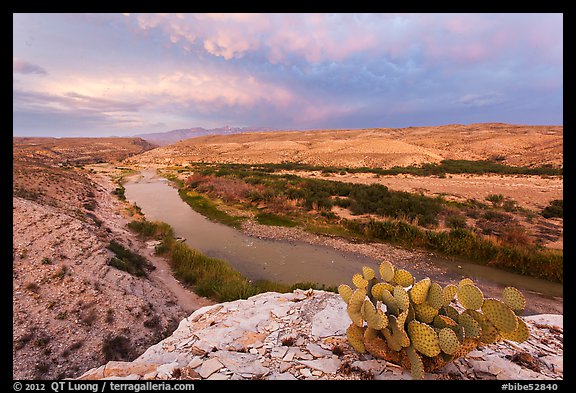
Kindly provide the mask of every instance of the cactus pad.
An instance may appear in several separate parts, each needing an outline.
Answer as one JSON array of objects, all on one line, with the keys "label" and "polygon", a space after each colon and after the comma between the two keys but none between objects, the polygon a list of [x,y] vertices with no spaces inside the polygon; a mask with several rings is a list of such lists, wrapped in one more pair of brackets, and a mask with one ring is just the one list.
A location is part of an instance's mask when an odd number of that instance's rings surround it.
[{"label": "cactus pad", "polygon": [[415,349],[426,356],[431,357],[437,356],[441,351],[437,335],[433,328],[426,324],[416,321],[410,321],[408,324],[408,334]]},{"label": "cactus pad", "polygon": [[411,365],[411,375],[414,380],[420,380],[424,378],[425,370],[423,362],[421,357],[416,351],[412,345],[406,348],[406,353]]},{"label": "cactus pad", "polygon": [[363,266],[362,268],[363,276],[367,281],[369,281],[375,278],[375,271],[371,268],[367,266]]},{"label": "cactus pad", "polygon": [[394,274],[393,278],[395,282],[403,287],[408,287],[414,284],[414,279],[411,273],[406,270],[402,269],[397,269],[394,273]]},{"label": "cactus pad", "polygon": [[455,297],[457,293],[458,289],[458,287],[452,284],[450,284],[445,287],[444,288],[442,292],[442,298],[443,306],[448,306]]},{"label": "cactus pad", "polygon": [[466,338],[479,338],[482,333],[482,329],[480,324],[469,314],[464,313],[459,315],[458,320],[459,324],[464,328]]},{"label": "cactus pad", "polygon": [[436,309],[438,309],[442,306],[443,302],[442,293],[442,287],[437,283],[432,283],[428,292],[428,297],[427,295],[426,301],[430,306]]},{"label": "cactus pad", "polygon": [[386,340],[387,346],[392,350],[397,352],[402,350],[402,347],[398,338],[398,337],[393,336],[392,332],[391,332],[390,328],[385,328],[381,330]]},{"label": "cactus pad", "polygon": [[439,310],[439,314],[448,316],[450,318],[456,321],[458,320],[458,317],[459,313],[454,307],[450,306],[444,306]]},{"label": "cactus pad", "polygon": [[513,332],[517,327],[518,322],[515,314],[507,305],[496,299],[486,299],[482,307],[482,312],[494,325],[499,330],[505,332]]},{"label": "cactus pad", "polygon": [[365,299],[361,309],[361,313],[367,323],[369,328],[376,330],[382,329],[388,325],[388,320],[385,314],[381,310],[377,310],[373,304],[369,299]]},{"label": "cactus pad", "polygon": [[457,352],[460,346],[460,342],[455,332],[451,329],[446,327],[441,329],[438,334],[439,340],[439,345],[442,351],[448,355],[452,355]]},{"label": "cactus pad", "polygon": [[524,311],[526,305],[526,301],[524,296],[519,290],[513,287],[506,287],[503,291],[503,300],[506,305],[511,308],[516,315],[521,315]]},{"label": "cactus pad", "polygon": [[482,292],[479,288],[472,284],[463,284],[465,285],[460,285],[457,294],[458,300],[461,305],[467,309],[476,310],[481,308],[484,301],[484,297]]},{"label": "cactus pad", "polygon": [[354,274],[352,278],[352,281],[355,286],[360,289],[364,289],[368,286],[368,282],[362,275],[357,273],[358,274]]},{"label": "cactus pad", "polygon": [[444,315],[438,315],[434,317],[433,322],[433,326],[436,328],[440,328],[440,329],[448,327],[453,327],[457,326],[457,322],[452,319],[451,318]]},{"label": "cactus pad", "polygon": [[429,289],[431,285],[431,281],[428,277],[421,280],[414,284],[410,291],[410,298],[414,304],[420,304],[424,302],[427,298]]},{"label": "cactus pad", "polygon": [[393,292],[394,288],[395,287],[386,282],[381,282],[372,286],[371,291],[372,296],[377,300],[382,300],[383,298],[382,291],[386,290],[390,292]]},{"label": "cactus pad", "polygon": [[342,298],[347,304],[352,296],[353,292],[353,291],[351,287],[345,284],[342,284],[338,286],[338,292]]},{"label": "cactus pad", "polygon": [[363,338],[364,334],[364,329],[358,326],[353,323],[348,327],[347,332],[347,337],[349,342],[356,351],[360,353],[365,353],[366,351],[364,344]]},{"label": "cactus pad", "polygon": [[366,295],[366,291],[363,289],[357,289],[350,298],[347,309],[348,314],[351,319],[355,325],[359,327],[363,327],[363,320],[361,312],[362,306],[364,302]]},{"label": "cactus pad", "polygon": [[396,286],[393,291],[393,295],[397,305],[400,310],[407,310],[410,304],[410,300],[408,294],[404,288],[400,286]]},{"label": "cactus pad", "polygon": [[416,320],[426,323],[432,323],[436,315],[438,315],[438,310],[434,308],[426,303],[418,304],[413,305],[415,313]]},{"label": "cactus pad", "polygon": [[510,340],[518,342],[522,342],[528,340],[530,336],[530,331],[527,325],[520,317],[516,316],[517,320],[517,328],[512,332],[505,332],[503,331],[499,333],[503,339]]},{"label": "cactus pad", "polygon": [[464,285],[475,285],[475,283],[469,278],[464,278],[459,282],[458,287],[460,287]]},{"label": "cactus pad", "polygon": [[388,314],[397,315],[399,314],[399,310],[398,306],[394,297],[389,291],[385,290],[383,291],[382,292],[382,302],[386,305],[387,311]]},{"label": "cactus pad", "polygon": [[387,261],[384,261],[380,264],[379,269],[380,275],[383,280],[387,282],[393,281],[395,268],[391,263]]},{"label": "cactus pad", "polygon": [[481,328],[482,333],[479,339],[480,343],[489,344],[494,342],[498,339],[499,335],[498,329],[494,325],[485,315],[477,311],[473,310],[466,310],[463,314],[468,314],[472,316],[479,324]]}]

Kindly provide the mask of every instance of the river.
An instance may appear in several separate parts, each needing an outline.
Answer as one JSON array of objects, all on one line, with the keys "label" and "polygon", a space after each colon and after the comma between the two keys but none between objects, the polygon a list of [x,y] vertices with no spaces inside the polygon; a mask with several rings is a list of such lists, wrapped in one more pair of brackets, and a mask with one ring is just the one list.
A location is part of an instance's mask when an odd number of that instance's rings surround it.
[{"label": "river", "polygon": [[[377,270],[379,262],[362,254],[344,252],[327,246],[311,244],[299,241],[273,240],[249,236],[238,230],[219,223],[215,223],[193,210],[180,198],[176,189],[170,185],[167,179],[157,176],[155,170],[143,170],[137,175],[129,177],[124,185],[126,198],[139,206],[148,220],[166,222],[174,229],[176,236],[184,238],[186,244],[208,256],[225,260],[248,279],[255,280],[263,279],[289,284],[300,282],[315,282],[328,285],[351,284],[352,275],[361,271],[361,266],[369,266]],[[556,304],[548,311],[561,313],[563,286],[559,284],[503,271],[499,269],[464,262],[430,255],[427,262],[445,270],[440,278],[429,275],[433,280],[437,279],[443,285],[449,280],[453,281],[466,276],[483,283],[483,290],[490,285],[493,289],[492,293],[485,291],[486,295],[501,298],[497,293],[505,286],[511,285],[529,292],[529,297],[534,297],[533,311],[547,307],[548,302]]]}]

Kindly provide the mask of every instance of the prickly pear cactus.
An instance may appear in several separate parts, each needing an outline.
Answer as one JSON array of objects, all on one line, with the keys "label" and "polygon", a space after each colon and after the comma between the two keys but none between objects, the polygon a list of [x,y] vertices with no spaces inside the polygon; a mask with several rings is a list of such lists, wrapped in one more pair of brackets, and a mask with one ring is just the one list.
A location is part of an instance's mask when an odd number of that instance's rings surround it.
[{"label": "prickly pear cactus", "polygon": [[502,339],[522,342],[530,337],[529,327],[521,318],[526,302],[521,292],[513,287],[505,288],[502,295],[503,301],[486,297],[469,277],[456,284],[449,284],[445,287],[431,281],[428,277],[417,282],[408,270],[398,269],[390,262],[384,261],[377,271],[364,266],[361,273],[355,274],[352,279],[355,289],[345,284],[340,285],[338,292],[347,305],[347,311],[352,323],[347,331],[348,340],[355,350],[362,353],[368,352],[375,357],[387,360],[411,371],[413,379],[423,379],[426,372],[431,372],[466,354],[479,346],[492,343]]}]

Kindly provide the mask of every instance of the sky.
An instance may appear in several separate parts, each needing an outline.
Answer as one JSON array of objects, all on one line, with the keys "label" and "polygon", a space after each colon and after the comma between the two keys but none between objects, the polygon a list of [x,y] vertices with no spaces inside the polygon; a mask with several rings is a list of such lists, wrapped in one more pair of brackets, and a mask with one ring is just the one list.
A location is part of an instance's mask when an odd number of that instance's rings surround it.
[{"label": "sky", "polygon": [[195,127],[214,128],[225,126],[283,129],[345,129],[422,126],[492,122],[540,125],[563,125],[563,14],[477,14],[173,14],[54,14],[13,14],[13,136],[123,136]]}]

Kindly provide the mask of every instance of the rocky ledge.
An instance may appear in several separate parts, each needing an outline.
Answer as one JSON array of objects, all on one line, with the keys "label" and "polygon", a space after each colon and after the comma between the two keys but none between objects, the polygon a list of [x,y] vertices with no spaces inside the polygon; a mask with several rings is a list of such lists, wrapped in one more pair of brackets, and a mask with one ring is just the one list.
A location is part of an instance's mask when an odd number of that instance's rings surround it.
[{"label": "rocky ledge", "polygon": [[[351,324],[346,312],[346,305],[336,293],[312,290],[297,290],[292,293],[281,294],[270,292],[257,295],[247,299],[207,306],[199,309],[183,320],[171,336],[151,347],[132,362],[113,361],[85,373],[78,379],[199,379],[222,380],[255,379],[283,380],[310,379],[411,379],[410,373],[389,362],[355,352],[347,342],[345,330]],[[499,379],[510,380],[563,379],[563,315],[545,314],[524,317],[531,331],[530,339],[520,344],[504,341],[481,347],[437,371],[426,375],[426,379]]]}]

